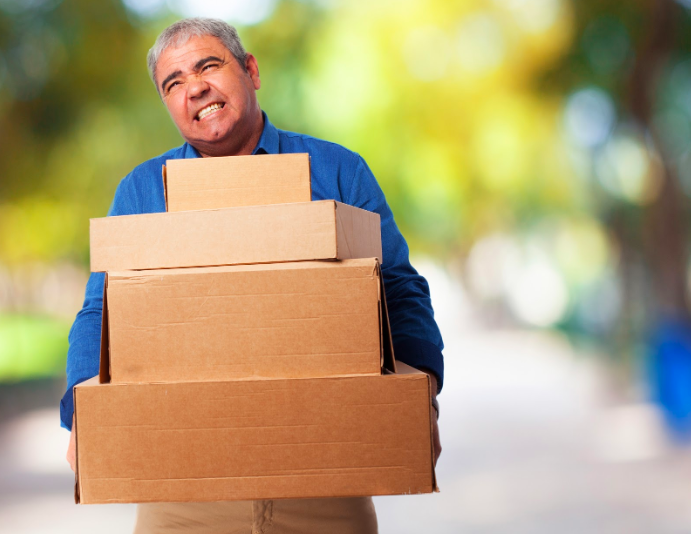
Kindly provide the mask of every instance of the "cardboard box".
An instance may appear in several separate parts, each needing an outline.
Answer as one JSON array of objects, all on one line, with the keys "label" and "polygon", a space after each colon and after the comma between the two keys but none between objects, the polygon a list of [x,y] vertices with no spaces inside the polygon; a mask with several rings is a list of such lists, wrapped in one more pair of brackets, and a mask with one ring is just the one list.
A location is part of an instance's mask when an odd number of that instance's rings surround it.
[{"label": "cardboard box", "polygon": [[168,212],[288,203],[307,202],[311,201],[310,163],[308,154],[269,154],[258,156],[239,156],[169,160],[163,170],[164,189],[166,193],[166,204]]},{"label": "cardboard box", "polygon": [[270,379],[160,384],[98,384],[96,378],[74,387],[76,423],[77,465],[75,500],[82,503],[183,502],[291,498],[305,498],[427,493],[435,490],[431,429],[430,384],[428,376],[399,363],[399,374],[392,375],[301,379]]},{"label": "cardboard box", "polygon": [[310,260],[325,260],[375,257],[382,261],[380,219],[378,214],[330,200],[312,202],[194,211],[118,216],[90,220],[91,271],[95,272],[130,270],[280,262]]},{"label": "cardboard box", "polygon": [[369,374],[380,375],[386,352],[389,369],[394,366],[379,264],[375,258],[325,262],[303,262],[199,268],[111,272],[107,274],[104,301],[104,336],[106,343],[101,358],[102,380],[114,383],[196,381],[213,381],[252,377],[290,378]]}]

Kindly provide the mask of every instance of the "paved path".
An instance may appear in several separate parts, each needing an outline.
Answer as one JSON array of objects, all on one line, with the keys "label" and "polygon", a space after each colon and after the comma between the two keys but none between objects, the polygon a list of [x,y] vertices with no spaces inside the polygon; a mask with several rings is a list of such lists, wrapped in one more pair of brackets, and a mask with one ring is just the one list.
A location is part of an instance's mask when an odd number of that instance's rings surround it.
[{"label": "paved path", "polygon": [[[691,450],[676,446],[667,439],[657,410],[644,402],[643,394],[635,387],[617,383],[592,355],[577,353],[556,334],[521,331],[486,331],[474,326],[460,289],[431,265],[422,268],[430,280],[436,310],[445,336],[447,379],[442,397],[441,427],[444,450],[438,466],[439,494],[424,496],[381,497],[376,499],[382,534],[456,533],[501,534],[640,533],[669,534],[691,532]],[[135,522],[133,505],[77,506],[73,504],[73,477],[63,458],[68,436],[59,426],[56,409],[33,410],[0,425],[0,532],[16,534],[128,533]]]}]

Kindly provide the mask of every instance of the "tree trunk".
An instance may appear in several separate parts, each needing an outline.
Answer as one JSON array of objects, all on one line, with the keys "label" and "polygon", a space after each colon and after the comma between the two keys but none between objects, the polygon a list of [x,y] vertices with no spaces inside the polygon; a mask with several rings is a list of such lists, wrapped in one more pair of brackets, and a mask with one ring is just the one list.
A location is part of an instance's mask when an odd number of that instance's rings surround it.
[{"label": "tree trunk", "polygon": [[683,15],[680,6],[672,0],[648,0],[648,33],[637,52],[629,87],[629,110],[651,136],[661,155],[662,186],[658,196],[646,210],[643,228],[643,241],[652,279],[653,291],[655,298],[654,306],[650,311],[655,319],[689,319],[689,308],[687,298],[687,264],[685,201],[674,167],[666,156],[665,148],[659,141],[659,137],[652,124],[656,87],[656,82],[667,62],[674,45],[675,35],[675,19]]}]

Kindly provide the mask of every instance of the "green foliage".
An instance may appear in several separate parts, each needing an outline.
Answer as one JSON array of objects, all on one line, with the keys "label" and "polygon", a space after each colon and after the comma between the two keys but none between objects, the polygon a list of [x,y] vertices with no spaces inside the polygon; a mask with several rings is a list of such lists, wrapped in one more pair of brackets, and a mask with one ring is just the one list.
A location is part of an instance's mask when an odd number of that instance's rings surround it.
[{"label": "green foliage", "polygon": [[88,256],[88,218],[105,215],[118,181],[141,161],[180,143],[180,139],[167,117],[148,79],[145,66],[145,55],[152,37],[133,25],[123,6],[117,1],[91,2],[87,0],[71,0],[63,2],[35,2],[43,8],[0,10],[0,26],[8,29],[3,35],[0,53],[0,115],[0,140],[4,156],[0,163],[0,261],[14,266],[30,260],[49,262],[64,258],[83,262]]}]

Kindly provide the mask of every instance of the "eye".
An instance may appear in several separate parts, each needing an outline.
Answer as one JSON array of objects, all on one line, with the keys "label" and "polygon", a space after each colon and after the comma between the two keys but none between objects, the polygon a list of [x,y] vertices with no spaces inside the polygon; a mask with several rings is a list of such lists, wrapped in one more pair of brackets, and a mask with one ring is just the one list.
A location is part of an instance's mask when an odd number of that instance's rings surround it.
[{"label": "eye", "polygon": [[165,89],[165,95],[169,94],[175,89],[182,84],[181,83],[180,81],[173,81],[169,83]]},{"label": "eye", "polygon": [[217,68],[219,64],[215,63],[211,63],[206,65],[202,68],[202,71],[206,71],[210,69]]}]

